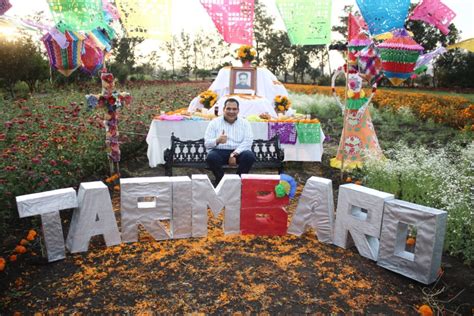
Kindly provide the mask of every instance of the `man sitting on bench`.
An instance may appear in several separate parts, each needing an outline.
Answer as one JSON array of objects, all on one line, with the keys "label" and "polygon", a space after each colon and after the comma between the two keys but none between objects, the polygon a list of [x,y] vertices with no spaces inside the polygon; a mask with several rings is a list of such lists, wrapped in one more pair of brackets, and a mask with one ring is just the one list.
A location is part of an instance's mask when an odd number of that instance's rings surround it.
[{"label": "man sitting on bench", "polygon": [[235,98],[230,98],[225,101],[223,111],[224,115],[213,120],[209,124],[205,133],[205,147],[209,150],[206,161],[208,165],[215,177],[216,187],[224,175],[223,166],[227,164],[231,166],[238,165],[237,174],[248,173],[256,159],[254,154],[251,150],[253,139],[252,130],[249,122],[242,118],[238,118],[239,108],[239,103]]}]

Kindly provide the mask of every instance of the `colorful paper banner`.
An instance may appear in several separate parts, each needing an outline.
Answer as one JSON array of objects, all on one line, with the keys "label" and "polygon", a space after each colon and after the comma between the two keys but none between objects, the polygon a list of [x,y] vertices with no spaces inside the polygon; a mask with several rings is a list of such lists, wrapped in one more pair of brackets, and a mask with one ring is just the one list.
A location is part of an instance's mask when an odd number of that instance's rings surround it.
[{"label": "colorful paper banner", "polygon": [[410,5],[410,0],[355,0],[363,17],[368,26],[371,35],[373,36],[391,31],[395,29],[399,29],[404,28],[405,19],[406,19]]},{"label": "colorful paper banner", "polygon": [[69,0],[47,0],[51,12],[58,29],[62,32],[66,31],[82,31],[87,32],[98,27],[105,27],[106,23],[104,17],[103,9],[101,0],[77,0],[73,1]]},{"label": "colorful paper banner", "polygon": [[349,12],[348,21],[348,41],[350,41],[358,36],[360,32],[368,30],[367,29],[367,25],[361,16],[353,15]]},{"label": "colorful paper banner", "polygon": [[199,0],[211,18],[220,34],[223,36],[224,41],[231,43],[248,45],[252,46],[253,34],[254,4],[254,0],[243,0],[239,1],[231,0]]},{"label": "colorful paper banner", "polygon": [[450,45],[447,47],[449,50],[459,48],[465,49],[469,51],[474,52],[474,38],[473,38],[466,40]]},{"label": "colorful paper banner", "polygon": [[415,66],[415,70],[430,63],[434,58],[447,52],[446,48],[442,47],[439,47],[432,51],[420,56],[419,57],[417,61]]},{"label": "colorful paper banner", "polygon": [[457,14],[453,11],[446,5],[439,0],[422,0],[414,10],[410,18],[412,20],[420,20],[429,24],[433,25],[439,29],[443,34],[447,35],[449,32],[449,26],[456,15]]},{"label": "colorful paper banner", "polygon": [[12,7],[12,6],[9,2],[9,0],[0,0],[0,15],[2,15]]},{"label": "colorful paper banner", "polygon": [[81,53],[83,50],[84,38],[81,34],[70,31],[71,32],[65,31],[65,36],[68,44],[66,48],[62,48],[56,41],[52,34],[48,33],[43,36],[42,40],[46,48],[50,63],[50,65],[56,69],[65,76],[69,76],[73,72],[82,64],[81,59]]},{"label": "colorful paper banner", "polygon": [[172,0],[114,0],[119,11],[124,26],[129,37],[142,37],[150,39],[158,39],[168,41],[172,38],[171,24],[172,4]]},{"label": "colorful paper banner", "polygon": [[309,123],[297,123],[296,125],[298,141],[301,144],[317,143],[321,143],[320,130],[320,124]]},{"label": "colorful paper banner", "polygon": [[331,18],[332,0],[326,0],[314,1],[308,0],[277,0],[276,4],[285,24],[290,41],[294,45],[324,45],[330,43],[331,25]]}]

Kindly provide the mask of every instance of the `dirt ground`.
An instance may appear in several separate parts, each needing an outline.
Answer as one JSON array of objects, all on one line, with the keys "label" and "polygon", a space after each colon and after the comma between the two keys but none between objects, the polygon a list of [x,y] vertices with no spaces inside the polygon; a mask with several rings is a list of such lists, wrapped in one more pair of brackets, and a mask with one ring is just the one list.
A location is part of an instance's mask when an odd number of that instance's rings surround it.
[{"label": "dirt ground", "polygon": [[[472,315],[474,304],[474,277],[471,269],[455,258],[444,256],[440,280],[432,285],[426,286],[380,267],[374,262],[359,256],[356,249],[344,249],[319,242],[312,231],[300,237],[289,235],[278,237],[238,235],[227,236],[223,234],[222,216],[215,218],[210,215],[208,237],[161,241],[155,241],[143,230],[140,235],[140,241],[107,248],[100,236],[92,240],[88,253],[68,254],[65,260],[49,263],[41,258],[38,242],[30,245],[29,250],[14,262],[9,262],[6,270],[0,274],[0,314],[9,315],[18,312],[22,314],[94,313],[183,313],[200,312],[211,314],[243,312],[258,313],[262,312],[292,314],[320,313],[391,314],[417,314],[416,310],[419,305],[429,303],[446,314]],[[323,168],[324,163],[288,163],[285,170],[299,182],[299,193],[308,177],[315,175],[333,179],[335,188],[339,185],[339,174],[333,170]],[[122,165],[122,175],[128,177],[165,175],[162,168],[149,169],[142,157]],[[113,204],[118,220],[120,209],[119,191],[113,193]],[[62,214],[64,222],[63,229],[66,234],[71,212],[67,211]],[[296,206],[297,197],[287,209],[290,221]],[[180,170],[177,174],[188,174],[191,170]],[[1,252],[7,252],[5,243]]]}]

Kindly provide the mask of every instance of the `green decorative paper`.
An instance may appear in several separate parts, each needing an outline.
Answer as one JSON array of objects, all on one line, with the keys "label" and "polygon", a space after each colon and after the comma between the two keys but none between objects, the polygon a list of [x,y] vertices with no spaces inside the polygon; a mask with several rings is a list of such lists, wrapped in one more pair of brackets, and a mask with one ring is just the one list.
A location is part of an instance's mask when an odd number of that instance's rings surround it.
[{"label": "green decorative paper", "polygon": [[366,103],[368,99],[366,98],[360,98],[358,99],[347,99],[347,105],[346,107],[351,110],[358,110]]},{"label": "green decorative paper", "polygon": [[321,136],[320,129],[320,124],[308,123],[297,123],[296,125],[298,141],[301,144],[308,144],[321,143],[320,134]]},{"label": "green decorative paper", "polygon": [[70,31],[81,31],[88,32],[99,27],[104,28],[106,27],[102,4],[102,0],[47,0],[51,12],[58,29],[63,32],[67,30]]},{"label": "green decorative paper", "polygon": [[331,14],[332,0],[276,0],[277,6],[285,24],[291,44],[296,45],[322,45],[329,44],[331,40],[330,36],[331,32]]},{"label": "green decorative paper", "polygon": [[380,49],[382,61],[383,60],[390,62],[405,62],[412,63],[417,61],[420,54],[419,51],[411,51],[392,49]]}]

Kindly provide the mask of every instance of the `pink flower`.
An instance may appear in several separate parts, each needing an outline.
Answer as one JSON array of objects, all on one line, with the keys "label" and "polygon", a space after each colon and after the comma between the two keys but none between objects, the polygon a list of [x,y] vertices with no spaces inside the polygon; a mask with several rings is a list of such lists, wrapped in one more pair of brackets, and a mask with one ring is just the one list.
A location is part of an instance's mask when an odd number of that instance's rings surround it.
[{"label": "pink flower", "polygon": [[31,159],[31,162],[34,164],[40,164],[41,162],[41,160],[37,157],[35,157]]},{"label": "pink flower", "polygon": [[50,160],[50,165],[53,166],[57,166],[57,162],[54,160]]},{"label": "pink flower", "polygon": [[26,141],[28,139],[28,135],[24,134],[17,136],[17,140],[20,141]]}]

